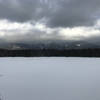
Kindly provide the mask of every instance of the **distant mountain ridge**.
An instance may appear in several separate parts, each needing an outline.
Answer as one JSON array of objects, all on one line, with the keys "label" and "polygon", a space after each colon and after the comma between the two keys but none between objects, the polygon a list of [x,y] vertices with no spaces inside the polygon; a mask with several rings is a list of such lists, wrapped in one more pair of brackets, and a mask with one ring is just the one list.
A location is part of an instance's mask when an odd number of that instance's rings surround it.
[{"label": "distant mountain ridge", "polygon": [[100,48],[100,45],[95,44],[82,41],[32,41],[34,42],[20,43],[22,42],[16,43],[8,43],[2,44],[4,43],[0,44],[0,48],[2,49],[15,50],[31,49],[41,49],[39,50],[44,49],[50,49],[61,50],[65,49],[63,50],[72,49],[86,49],[90,48],[88,49],[95,48]]}]

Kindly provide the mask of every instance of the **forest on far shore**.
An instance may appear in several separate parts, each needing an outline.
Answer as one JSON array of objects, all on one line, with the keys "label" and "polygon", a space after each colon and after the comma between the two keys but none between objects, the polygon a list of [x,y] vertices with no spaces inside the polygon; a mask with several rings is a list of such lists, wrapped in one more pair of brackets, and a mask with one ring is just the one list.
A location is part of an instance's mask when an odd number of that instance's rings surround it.
[{"label": "forest on far shore", "polygon": [[49,49],[43,49],[41,50],[39,49],[35,50],[37,49],[29,50],[12,50],[0,49],[0,57],[100,57],[100,49],[75,49],[63,50]]}]

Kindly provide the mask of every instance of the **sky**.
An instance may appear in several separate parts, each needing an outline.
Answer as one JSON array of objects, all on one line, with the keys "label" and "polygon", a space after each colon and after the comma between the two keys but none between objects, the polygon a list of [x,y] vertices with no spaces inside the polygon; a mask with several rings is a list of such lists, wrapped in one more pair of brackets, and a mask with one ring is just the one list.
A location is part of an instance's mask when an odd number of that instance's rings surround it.
[{"label": "sky", "polygon": [[100,0],[0,0],[0,41],[6,41],[10,42],[21,41],[43,40],[50,40],[48,39],[55,40],[84,40],[94,42],[100,42]]}]

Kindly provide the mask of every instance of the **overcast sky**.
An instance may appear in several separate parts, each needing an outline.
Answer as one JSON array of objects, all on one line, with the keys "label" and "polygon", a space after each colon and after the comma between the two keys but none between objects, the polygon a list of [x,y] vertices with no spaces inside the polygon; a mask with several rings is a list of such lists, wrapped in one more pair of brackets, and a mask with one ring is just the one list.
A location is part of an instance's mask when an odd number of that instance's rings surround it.
[{"label": "overcast sky", "polygon": [[76,40],[80,40],[80,39],[84,40],[88,40],[99,41],[100,33],[100,0],[0,0],[0,38],[1,40],[12,41],[20,41],[20,40],[24,41],[28,40],[47,39],[53,39]]}]

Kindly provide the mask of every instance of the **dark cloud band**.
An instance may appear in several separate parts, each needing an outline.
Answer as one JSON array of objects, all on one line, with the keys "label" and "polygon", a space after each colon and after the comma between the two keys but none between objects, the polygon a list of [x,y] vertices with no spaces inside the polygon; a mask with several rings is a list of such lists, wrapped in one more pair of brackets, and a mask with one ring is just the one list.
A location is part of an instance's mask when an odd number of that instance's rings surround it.
[{"label": "dark cloud band", "polygon": [[3,19],[7,19],[13,21],[20,22],[24,22],[31,21],[35,22],[43,20],[46,25],[50,27],[68,27],[85,26],[89,26],[94,24],[96,20],[100,19],[99,18],[100,12],[100,0],[0,0],[0,18]]}]

